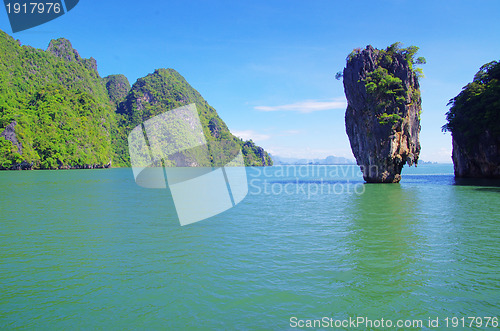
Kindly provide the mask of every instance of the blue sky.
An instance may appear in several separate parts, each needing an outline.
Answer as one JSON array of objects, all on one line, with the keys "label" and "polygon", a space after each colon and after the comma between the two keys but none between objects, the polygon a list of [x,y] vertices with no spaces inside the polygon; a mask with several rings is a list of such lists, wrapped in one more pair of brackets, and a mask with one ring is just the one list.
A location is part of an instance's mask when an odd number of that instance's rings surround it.
[{"label": "blue sky", "polygon": [[233,133],[246,139],[250,138],[276,156],[313,158],[333,155],[353,158],[344,126],[345,100],[342,83],[334,79],[335,73],[343,69],[346,57],[352,49],[370,44],[381,49],[397,41],[420,47],[419,55],[428,59],[423,68],[425,76],[421,81],[423,105],[421,140],[421,160],[451,162],[451,137],[440,130],[445,121],[446,105],[473,77],[481,65],[500,58],[500,0],[466,1],[405,1],[401,0],[383,1],[296,1],[292,0],[168,1],[81,0],[74,9],[60,18],[35,28],[13,34],[4,10],[0,15],[0,28],[25,44],[45,49],[51,39],[62,37],[69,39],[82,56],[96,58],[101,76],[120,73],[125,74],[131,83],[158,68],[175,68],[214,107]]}]

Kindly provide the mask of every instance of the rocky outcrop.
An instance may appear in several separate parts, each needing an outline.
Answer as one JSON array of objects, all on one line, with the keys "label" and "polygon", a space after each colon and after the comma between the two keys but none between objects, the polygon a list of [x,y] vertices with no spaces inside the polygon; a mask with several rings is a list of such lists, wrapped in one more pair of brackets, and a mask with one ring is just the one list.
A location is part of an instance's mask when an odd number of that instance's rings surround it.
[{"label": "rocky outcrop", "polygon": [[72,45],[70,41],[64,38],[58,38],[60,39],[51,40],[47,49],[47,52],[51,53],[57,57],[69,62],[73,61],[74,62],[78,62],[82,60],[82,59],[77,50],[73,49]]},{"label": "rocky outcrop", "polygon": [[85,59],[80,56],[77,50],[73,48],[71,42],[64,38],[58,38],[60,39],[51,40],[47,49],[47,52],[52,54],[59,58],[64,60],[68,62],[74,62],[83,64],[86,68],[92,71],[98,76],[97,68],[97,64],[96,60],[92,57]]},{"label": "rocky outcrop", "polygon": [[15,131],[15,127],[18,123],[16,121],[12,121],[0,134],[0,137],[2,137],[11,142],[15,146],[17,150],[16,151],[17,153],[22,154],[22,145],[18,140]]},{"label": "rocky outcrop", "polygon": [[[420,151],[420,145],[419,141],[421,102],[417,72],[413,70],[413,56],[418,48],[414,47],[399,49],[397,43],[384,50],[378,50],[369,45],[363,50],[358,49],[349,55],[346,67],[343,72],[344,89],[348,103],[345,116],[346,129],[354,156],[363,173],[364,181],[378,183],[398,183],[401,179],[401,171],[405,164],[412,165],[417,163]],[[420,63],[425,61],[422,57]]]},{"label": "rocky outcrop", "polygon": [[451,131],[453,139],[453,150],[452,154],[455,176],[465,178],[500,178],[500,62],[493,61],[482,66],[475,76],[472,82],[466,85],[458,95],[450,101],[451,107],[447,114],[448,123],[443,126],[443,131]]}]

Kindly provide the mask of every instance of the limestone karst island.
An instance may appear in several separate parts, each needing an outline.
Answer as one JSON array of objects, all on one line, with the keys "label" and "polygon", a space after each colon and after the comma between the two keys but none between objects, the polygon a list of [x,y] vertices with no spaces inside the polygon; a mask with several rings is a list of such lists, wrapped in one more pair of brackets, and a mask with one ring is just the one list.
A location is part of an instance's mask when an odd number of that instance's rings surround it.
[{"label": "limestone karst island", "polygon": [[130,166],[127,144],[127,136],[131,129],[153,116],[186,104],[196,103],[205,137],[208,142],[224,140],[234,141],[242,150],[246,166],[264,166],[272,164],[272,160],[265,150],[251,141],[245,141],[232,135],[224,122],[213,108],[203,98],[179,73],[172,69],[159,69],[135,82],[132,87],[124,75],[113,75],[102,78],[98,73],[96,59],[83,59],[67,39],[52,40],[46,51],[22,45],[4,32],[0,31],[0,123],[0,169],[51,169],[94,168]]},{"label": "limestone karst island", "polygon": [[[364,49],[356,49],[349,54],[346,66],[342,73],[337,73],[337,78],[343,77],[344,88],[348,103],[345,115],[346,130],[354,156],[363,173],[365,181],[371,183],[398,183],[401,179],[401,173],[404,165],[417,165],[420,152],[419,134],[421,129],[420,118],[422,111],[419,78],[423,76],[422,70],[418,66],[427,63],[424,57],[415,57],[419,47],[413,46],[402,48],[400,43],[395,43],[383,50],[376,49],[369,45]],[[487,178],[500,178],[500,63],[496,60],[482,66],[472,81],[454,98],[448,103],[451,107],[447,114],[448,123],[443,126],[443,131],[451,131],[453,138],[453,160],[456,177]]]},{"label": "limestone karst island", "polygon": [[493,61],[483,65],[474,77],[472,82],[466,85],[460,93],[448,103],[451,107],[447,114],[447,124],[443,125],[443,130],[451,132],[453,139],[453,159],[455,176],[461,178],[500,178],[500,61]]},{"label": "limestone karst island", "polygon": [[397,42],[384,50],[376,49],[369,45],[364,50],[356,49],[347,57],[347,64],[343,72],[343,80],[345,92],[348,102],[345,118],[346,129],[354,156],[361,167],[365,181],[377,183],[398,183],[401,179],[401,170],[405,164],[412,165],[418,162],[420,150],[419,135],[420,127],[421,99],[418,78],[421,72],[415,65],[426,63],[424,58],[414,58],[418,48],[414,46],[402,49]]}]

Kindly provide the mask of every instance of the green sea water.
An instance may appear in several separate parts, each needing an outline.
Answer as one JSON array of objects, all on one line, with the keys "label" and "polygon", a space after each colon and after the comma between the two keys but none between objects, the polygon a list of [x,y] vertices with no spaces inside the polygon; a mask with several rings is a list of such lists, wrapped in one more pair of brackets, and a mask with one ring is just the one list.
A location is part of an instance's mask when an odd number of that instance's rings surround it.
[{"label": "green sea water", "polygon": [[[296,323],[325,318],[342,321],[355,318],[422,321],[415,329],[445,329],[446,318],[465,318],[466,324],[453,329],[486,329],[475,324],[468,328],[471,317],[500,317],[500,188],[490,183],[455,183],[452,165],[422,165],[417,168],[405,168],[401,184],[364,184],[355,166],[248,168],[249,195],[236,207],[204,221],[180,227],[169,190],[141,188],[135,184],[131,169],[0,172],[0,329],[131,330],[176,329],[276,330],[293,329]],[[378,327],[374,325],[340,326],[329,329],[361,330],[370,329],[399,329]],[[439,328],[429,328],[428,319],[439,319]]]}]

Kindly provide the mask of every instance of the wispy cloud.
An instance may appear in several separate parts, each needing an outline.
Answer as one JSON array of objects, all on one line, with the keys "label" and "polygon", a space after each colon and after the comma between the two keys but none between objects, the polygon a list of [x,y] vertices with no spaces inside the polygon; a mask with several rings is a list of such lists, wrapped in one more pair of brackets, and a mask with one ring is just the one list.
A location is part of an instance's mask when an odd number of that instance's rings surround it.
[{"label": "wispy cloud", "polygon": [[283,133],[281,134],[286,135],[297,135],[302,133],[302,131],[298,130],[286,130],[281,132]]},{"label": "wispy cloud", "polygon": [[255,131],[251,130],[243,130],[241,131],[231,131],[235,136],[239,137],[244,140],[248,140],[252,139],[254,141],[262,141],[270,139],[271,137],[270,135],[259,133]]},{"label": "wispy cloud", "polygon": [[336,109],[345,109],[347,104],[345,99],[335,99],[330,101],[308,100],[303,101],[290,104],[274,106],[258,106],[254,107],[255,110],[267,112],[280,111],[292,111],[302,113],[309,113],[319,111],[329,110]]}]

